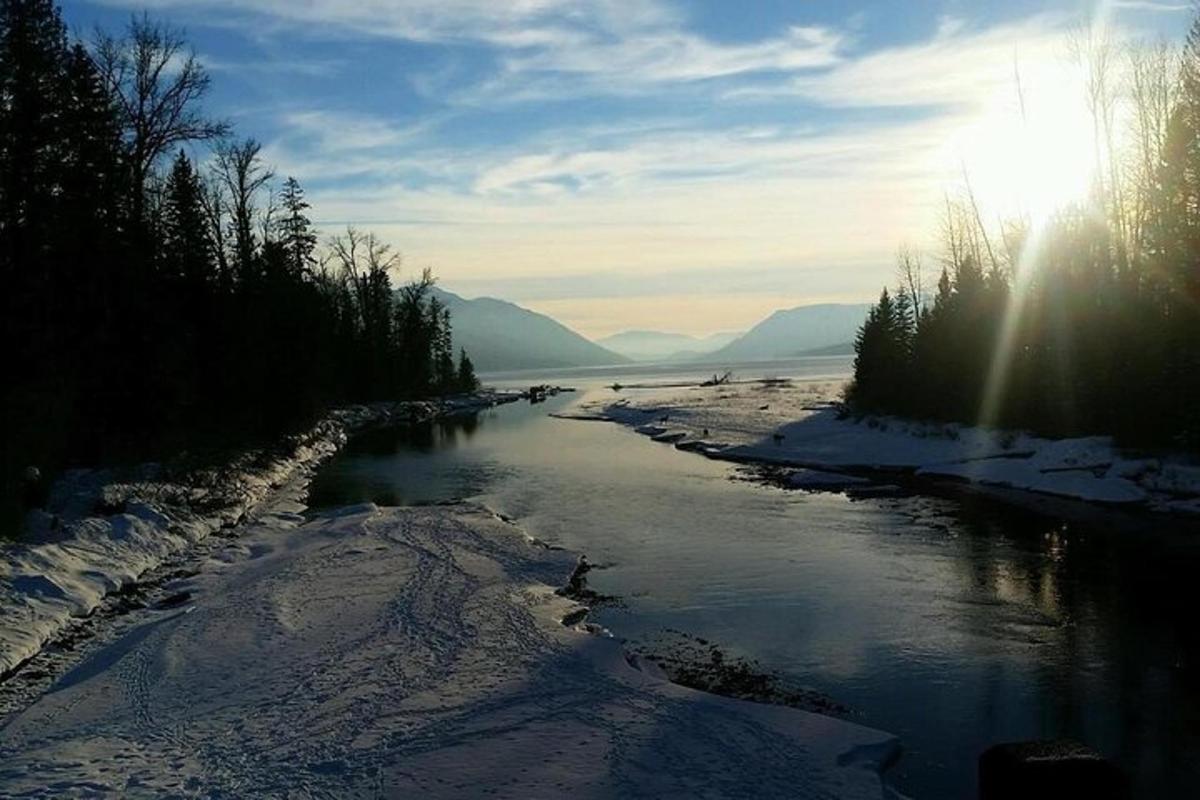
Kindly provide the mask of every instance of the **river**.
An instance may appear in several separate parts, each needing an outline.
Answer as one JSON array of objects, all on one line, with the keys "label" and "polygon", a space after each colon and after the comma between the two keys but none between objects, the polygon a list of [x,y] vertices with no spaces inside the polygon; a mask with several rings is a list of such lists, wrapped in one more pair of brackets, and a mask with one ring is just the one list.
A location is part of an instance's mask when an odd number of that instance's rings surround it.
[{"label": "river", "polygon": [[[1200,571],[1200,538],[1160,519],[1114,525],[1095,515],[1050,518],[993,502],[922,496],[862,498],[788,491],[749,481],[736,467],[675,450],[613,424],[556,419],[549,415],[583,400],[615,396],[605,385],[694,377],[695,370],[641,368],[500,376],[497,384],[526,385],[547,380],[581,388],[538,405],[508,404],[472,418],[364,435],[325,466],[312,486],[310,501],[316,508],[370,500],[383,504],[416,504],[470,497],[517,521],[534,536],[582,553],[601,567],[588,575],[591,588],[620,600],[597,608],[591,618],[634,646],[653,646],[672,630],[703,638],[821,693],[849,709],[847,718],[900,735],[906,753],[888,775],[899,790],[918,798],[975,797],[976,758],[985,747],[1003,741],[1070,736],[1112,757],[1131,776],[1138,797],[1190,797],[1200,784],[1200,630],[1195,623],[1193,579]],[[811,359],[745,368],[738,374],[808,377],[846,370],[846,360]]]}]

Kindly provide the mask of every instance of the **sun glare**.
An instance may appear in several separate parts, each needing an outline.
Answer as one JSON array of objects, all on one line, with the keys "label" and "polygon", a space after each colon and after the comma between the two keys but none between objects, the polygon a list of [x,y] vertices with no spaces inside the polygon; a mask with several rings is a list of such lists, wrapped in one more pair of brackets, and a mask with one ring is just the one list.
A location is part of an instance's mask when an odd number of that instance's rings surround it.
[{"label": "sun glare", "polygon": [[1003,219],[1025,218],[1035,229],[1056,211],[1085,199],[1092,184],[1097,163],[1092,120],[1087,106],[1082,71],[1060,61],[1019,72],[1015,68],[1010,86],[998,90],[981,107],[980,112],[959,129],[951,139],[946,157],[959,169],[978,200],[986,223],[993,224]]},{"label": "sun glare", "polygon": [[1023,220],[1030,234],[1018,262],[1013,265],[1013,286],[988,370],[979,421],[983,425],[993,425],[1005,391],[1015,338],[1024,309],[1026,290],[1034,274],[1047,221],[1058,211],[1084,202],[1094,185],[1101,154],[1092,115],[1088,107],[1084,70],[1062,58],[1050,58],[1026,66],[1015,60],[1011,81],[1005,89],[1004,82],[980,107],[980,111],[959,129],[948,144],[961,172],[959,179],[966,182],[979,207],[982,223],[992,228],[1007,220]]}]

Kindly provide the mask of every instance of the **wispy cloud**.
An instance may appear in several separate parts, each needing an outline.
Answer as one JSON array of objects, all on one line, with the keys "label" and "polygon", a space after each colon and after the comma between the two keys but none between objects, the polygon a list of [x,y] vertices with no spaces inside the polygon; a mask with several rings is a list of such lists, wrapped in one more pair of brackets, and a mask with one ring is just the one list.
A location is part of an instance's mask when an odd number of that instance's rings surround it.
[{"label": "wispy cloud", "polygon": [[[618,0],[427,0],[344,2],[337,0],[147,0],[142,4],[159,9],[218,10],[235,18],[260,17],[285,26],[304,27],[306,36],[353,33],[368,37],[443,44],[482,43],[498,49],[502,71],[472,96],[530,98],[554,93],[549,76],[570,76],[574,91],[628,91],[637,85],[686,82],[761,71],[791,72],[835,64],[843,38],[836,32],[820,26],[791,26],[780,35],[746,43],[720,43],[684,28],[684,15],[662,0],[629,3]],[[126,0],[102,0],[124,6]],[[516,92],[518,81],[526,83]]]},{"label": "wispy cloud", "polygon": [[963,20],[944,18],[932,39],[910,45],[880,49],[854,58],[849,58],[827,70],[810,75],[802,75],[774,85],[730,90],[726,96],[734,98],[801,96],[825,105],[838,107],[969,106],[989,102],[997,92],[1014,93],[1015,78],[1020,71],[1039,71],[1064,59],[1064,36],[1074,19],[1061,14],[1045,14],[980,30],[971,30]]},{"label": "wispy cloud", "polygon": [[1178,2],[1155,2],[1151,0],[1109,0],[1107,5],[1113,9],[1137,11],[1143,11],[1169,13],[1178,13],[1194,10],[1194,4]]},{"label": "wispy cloud", "polygon": [[263,75],[282,74],[291,74],[314,77],[325,77],[334,76],[346,66],[345,60],[331,59],[266,59],[251,61],[238,61],[219,59],[206,55],[200,59],[207,69],[215,73],[229,73]]}]

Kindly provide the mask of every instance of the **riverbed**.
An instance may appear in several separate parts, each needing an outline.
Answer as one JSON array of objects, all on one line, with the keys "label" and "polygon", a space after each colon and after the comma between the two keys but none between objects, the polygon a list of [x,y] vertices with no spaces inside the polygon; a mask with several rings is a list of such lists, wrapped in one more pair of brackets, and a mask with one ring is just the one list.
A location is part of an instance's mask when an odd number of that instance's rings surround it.
[{"label": "riverbed", "polygon": [[[391,505],[473,499],[513,519],[535,537],[585,554],[597,567],[588,574],[590,589],[616,599],[596,606],[591,618],[635,648],[652,651],[683,635],[714,644],[731,658],[741,657],[829,699],[847,719],[899,735],[906,752],[888,776],[899,789],[916,797],[974,797],[976,758],[988,745],[1009,740],[1068,737],[1083,741],[1119,763],[1143,797],[1187,796],[1200,780],[1200,647],[1187,586],[1200,565],[1200,540],[1160,517],[1112,525],[1093,515],[1051,517],[988,501],[912,495],[869,497],[790,491],[762,484],[734,465],[706,460],[609,423],[566,420],[550,416],[614,394],[607,385],[695,379],[698,374],[638,371],[503,377],[509,383],[575,383],[580,392],[490,410],[477,417],[375,433],[359,438],[320,471],[309,495],[314,508],[368,501]],[[762,375],[810,378],[838,372],[836,363],[772,364]]]}]

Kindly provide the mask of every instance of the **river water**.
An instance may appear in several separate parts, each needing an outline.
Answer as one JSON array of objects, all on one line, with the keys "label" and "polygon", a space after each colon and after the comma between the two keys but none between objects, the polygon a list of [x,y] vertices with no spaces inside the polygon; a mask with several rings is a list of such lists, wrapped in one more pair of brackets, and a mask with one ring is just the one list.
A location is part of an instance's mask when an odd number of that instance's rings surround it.
[{"label": "river water", "polygon": [[[736,467],[675,450],[613,424],[556,419],[548,415],[581,401],[614,395],[602,385],[682,377],[645,368],[543,376],[582,387],[538,405],[512,404],[469,419],[369,434],[355,441],[320,472],[311,490],[311,503],[318,507],[365,501],[407,505],[470,497],[514,519],[533,535],[578,552],[604,567],[588,574],[590,587],[620,600],[597,609],[592,618],[636,647],[676,630],[704,639],[825,695],[848,708],[850,719],[900,735],[906,753],[888,775],[898,789],[919,799],[975,797],[976,758],[987,746],[1002,741],[1066,737],[1083,741],[1117,761],[1132,778],[1138,797],[1189,797],[1200,788],[1200,637],[1193,584],[1200,571],[1200,537],[1156,519],[1116,525],[1091,514],[1054,519],[990,502],[918,496],[861,499],[788,491],[745,480]],[[845,361],[810,360],[751,368],[757,374],[811,376],[845,369]],[[513,384],[541,382],[529,376],[500,376]]]}]

